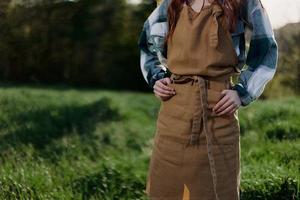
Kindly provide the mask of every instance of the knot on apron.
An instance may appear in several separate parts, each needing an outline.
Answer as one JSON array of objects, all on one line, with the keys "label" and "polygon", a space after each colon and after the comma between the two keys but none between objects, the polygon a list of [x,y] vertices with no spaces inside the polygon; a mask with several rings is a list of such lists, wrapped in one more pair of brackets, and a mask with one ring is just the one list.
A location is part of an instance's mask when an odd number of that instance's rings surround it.
[{"label": "knot on apron", "polygon": [[210,34],[209,39],[210,46],[216,48],[218,45],[219,35],[218,37],[219,27],[218,17],[222,15],[223,14],[223,10],[221,6],[219,4],[215,3],[212,3],[215,5],[212,5],[212,16],[213,16],[211,28],[212,29]]},{"label": "knot on apron", "polygon": [[192,122],[192,132],[189,139],[188,144],[189,145],[199,144],[200,134],[201,128],[201,124],[203,124],[203,130],[206,137],[207,145],[207,150],[210,167],[213,183],[216,200],[220,200],[219,199],[217,192],[217,178],[215,166],[215,162],[213,157],[212,146],[212,134],[208,131],[207,122],[207,112],[208,108],[207,95],[207,91],[209,83],[210,83],[208,79],[206,79],[200,75],[180,75],[172,73],[170,78],[173,83],[186,83],[192,80],[192,84],[197,83],[199,87],[199,90],[197,90],[198,95],[196,95],[196,102],[200,102],[201,110],[199,113],[199,109],[196,109]]}]

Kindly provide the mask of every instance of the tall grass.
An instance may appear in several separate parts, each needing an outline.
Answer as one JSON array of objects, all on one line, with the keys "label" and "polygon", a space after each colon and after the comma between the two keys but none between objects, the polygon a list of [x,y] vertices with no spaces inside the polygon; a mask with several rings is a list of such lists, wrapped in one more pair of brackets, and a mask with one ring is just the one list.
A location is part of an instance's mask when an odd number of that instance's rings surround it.
[{"label": "tall grass", "polygon": [[[140,93],[66,88],[50,88],[18,87],[8,86],[0,88],[0,199],[113,199],[146,199],[144,193],[146,176],[155,132],[155,122],[159,106],[159,102],[153,94]],[[299,97],[284,98],[284,99],[254,102],[251,106],[239,110],[241,130],[242,176],[242,200],[263,199],[271,200],[292,199],[299,199],[300,167],[300,118]]]}]

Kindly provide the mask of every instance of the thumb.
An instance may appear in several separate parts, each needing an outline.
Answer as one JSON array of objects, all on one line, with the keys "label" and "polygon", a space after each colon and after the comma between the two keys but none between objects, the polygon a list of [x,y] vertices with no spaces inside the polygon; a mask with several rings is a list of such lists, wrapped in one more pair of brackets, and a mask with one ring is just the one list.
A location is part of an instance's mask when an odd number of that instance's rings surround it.
[{"label": "thumb", "polygon": [[171,83],[171,79],[169,77],[165,77],[167,78],[164,78],[162,82],[168,85]]}]

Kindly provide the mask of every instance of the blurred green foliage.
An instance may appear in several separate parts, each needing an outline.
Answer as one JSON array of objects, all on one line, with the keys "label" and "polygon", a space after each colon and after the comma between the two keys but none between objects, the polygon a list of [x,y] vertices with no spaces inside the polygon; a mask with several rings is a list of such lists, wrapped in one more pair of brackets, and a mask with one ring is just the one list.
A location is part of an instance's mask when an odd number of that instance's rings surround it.
[{"label": "blurred green foliage", "polygon": [[279,49],[278,69],[274,77],[267,86],[262,97],[270,98],[271,97],[276,98],[274,97],[279,97],[293,95],[299,95],[300,93],[300,33],[300,22],[288,24],[281,28],[275,31],[275,36],[278,43]]},{"label": "blurred green foliage", "polygon": [[[155,121],[159,105],[153,94],[146,94],[130,92],[115,92],[108,90],[76,89],[63,86],[57,87],[30,87],[13,84],[18,83],[50,84],[54,83],[107,88],[148,90],[139,68],[139,54],[137,46],[137,39],[142,27],[143,22],[156,5],[155,1],[147,0],[138,5],[127,4],[125,0],[84,0],[74,1],[26,0],[22,1],[0,0],[0,82],[15,82],[0,86],[0,199],[146,199],[143,193],[155,128]],[[252,107],[240,109],[242,169],[241,192],[241,200],[281,200],[300,199],[299,191],[300,185],[300,167],[299,163],[300,151],[300,111],[299,96],[293,97],[254,102]],[[262,98],[278,97],[299,94],[300,69],[299,52],[300,34],[299,23],[294,23],[275,31],[280,51],[279,57],[278,70],[274,78],[267,86]]]},{"label": "blurred green foliage", "polygon": [[[130,4],[125,0],[110,1],[106,0],[81,0],[73,1],[59,0],[55,1],[49,0],[0,0],[0,81],[5,82],[10,81],[24,83],[60,83],[79,86],[92,86],[104,88],[139,90],[150,91],[142,75],[139,64],[139,50],[137,45],[138,39],[143,23],[156,6],[156,2],[152,0],[145,0],[140,4]],[[279,49],[279,55],[278,70],[273,80],[269,83],[261,98],[277,97],[296,94],[300,94],[300,59],[299,52],[300,34],[299,23],[287,25],[275,31]]]},{"label": "blurred green foliage", "polygon": [[0,10],[1,8],[0,26],[0,80],[7,81],[42,83],[65,83],[75,85],[98,86],[109,88],[145,89],[145,84],[139,66],[139,53],[137,45],[137,39],[140,32],[147,13],[154,7],[154,3],[144,3],[137,5],[127,4],[125,0],[116,0],[112,1],[102,0],[58,1],[47,0],[39,1],[30,1],[30,3],[9,4],[9,0],[1,1]]},{"label": "blurred green foliage", "polygon": [[[115,92],[108,90],[77,89],[65,87],[48,87],[9,86],[0,88],[0,199],[92,199],[111,200],[146,199],[144,193],[146,178],[155,132],[155,120],[158,114],[159,102],[153,94],[130,92]],[[271,100],[253,102],[253,106],[239,109],[239,117],[241,128],[241,200],[296,200],[300,199],[299,191],[300,187],[300,140],[299,136],[300,96]]]}]

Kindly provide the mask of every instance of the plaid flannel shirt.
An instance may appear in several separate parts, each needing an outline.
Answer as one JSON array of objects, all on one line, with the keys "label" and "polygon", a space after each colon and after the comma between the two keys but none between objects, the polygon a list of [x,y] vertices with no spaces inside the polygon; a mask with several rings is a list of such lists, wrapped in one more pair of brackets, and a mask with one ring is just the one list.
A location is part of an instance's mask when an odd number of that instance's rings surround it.
[{"label": "plaid flannel shirt", "polygon": [[[231,34],[233,43],[239,62],[237,67],[239,76],[238,81],[233,87],[237,92],[241,100],[241,105],[246,106],[258,98],[262,93],[266,85],[273,77],[277,68],[278,56],[278,48],[267,12],[259,0],[243,0],[244,2],[241,7],[238,21],[235,32]],[[152,12],[144,23],[142,31],[139,38],[138,45],[140,49],[140,67],[144,78],[150,88],[153,88],[155,81],[170,75],[170,73],[166,65],[166,52],[163,43],[168,30],[167,15],[167,8],[171,1],[172,0],[163,0]],[[251,32],[251,36],[250,45],[246,56],[245,39],[245,27],[247,26]],[[219,0],[221,4],[224,1]]]}]

